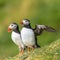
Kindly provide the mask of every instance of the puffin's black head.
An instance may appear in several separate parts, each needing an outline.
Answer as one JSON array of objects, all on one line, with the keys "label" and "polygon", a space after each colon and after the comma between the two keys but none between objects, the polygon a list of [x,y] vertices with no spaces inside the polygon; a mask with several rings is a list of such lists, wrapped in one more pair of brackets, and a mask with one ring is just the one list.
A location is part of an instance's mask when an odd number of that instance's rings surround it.
[{"label": "puffin's black head", "polygon": [[8,32],[14,31],[18,31],[19,29],[18,25],[15,23],[11,23],[8,28]]},{"label": "puffin's black head", "polygon": [[20,23],[21,25],[26,26],[30,25],[30,21],[27,19],[23,19]]}]

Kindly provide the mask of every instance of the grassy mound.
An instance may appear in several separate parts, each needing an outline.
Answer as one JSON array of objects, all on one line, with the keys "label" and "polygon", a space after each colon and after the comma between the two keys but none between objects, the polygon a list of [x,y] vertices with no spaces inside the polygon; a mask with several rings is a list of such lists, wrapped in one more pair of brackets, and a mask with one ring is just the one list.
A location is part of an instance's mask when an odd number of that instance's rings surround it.
[{"label": "grassy mound", "polygon": [[32,53],[32,51],[29,53],[25,52],[23,55],[18,57],[18,56],[6,58],[5,60],[60,60],[60,39],[58,40],[57,40],[51,43],[50,45],[42,47],[42,48],[35,49]]}]

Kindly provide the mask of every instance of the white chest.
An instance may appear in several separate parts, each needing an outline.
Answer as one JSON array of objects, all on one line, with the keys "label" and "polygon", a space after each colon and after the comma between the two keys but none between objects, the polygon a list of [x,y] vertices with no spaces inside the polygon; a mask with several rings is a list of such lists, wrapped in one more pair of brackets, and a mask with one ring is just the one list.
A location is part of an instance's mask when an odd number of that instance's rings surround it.
[{"label": "white chest", "polygon": [[25,45],[29,45],[27,44],[31,45],[34,45],[35,43],[35,38],[34,31],[32,29],[24,28],[21,30],[21,36],[23,41]]},{"label": "white chest", "polygon": [[34,37],[34,31],[32,29],[24,28],[21,30],[21,36],[25,38],[28,38],[26,37],[30,38]]},{"label": "white chest", "polygon": [[21,44],[21,38],[20,34],[13,32],[12,33],[11,37],[13,42],[18,45]]}]

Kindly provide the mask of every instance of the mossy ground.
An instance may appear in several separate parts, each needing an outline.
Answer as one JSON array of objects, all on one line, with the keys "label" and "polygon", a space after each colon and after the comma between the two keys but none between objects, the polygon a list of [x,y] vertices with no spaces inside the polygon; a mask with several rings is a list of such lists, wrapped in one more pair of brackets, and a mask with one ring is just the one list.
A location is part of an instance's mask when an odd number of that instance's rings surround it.
[{"label": "mossy ground", "polygon": [[60,60],[60,39],[57,40],[53,42],[49,45],[47,46],[43,46],[45,47],[35,49],[32,53],[32,51],[29,53],[25,52],[23,55],[19,56],[17,56],[5,58],[5,60]]}]

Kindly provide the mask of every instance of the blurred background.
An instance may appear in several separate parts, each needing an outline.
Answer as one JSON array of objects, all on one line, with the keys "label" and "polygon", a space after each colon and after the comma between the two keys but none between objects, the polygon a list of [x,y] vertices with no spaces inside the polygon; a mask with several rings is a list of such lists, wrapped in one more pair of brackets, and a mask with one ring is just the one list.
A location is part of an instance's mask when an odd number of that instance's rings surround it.
[{"label": "blurred background", "polygon": [[34,29],[35,24],[42,24],[54,27],[57,31],[56,33],[52,33],[44,31],[42,35],[40,36],[38,36],[38,44],[42,47],[46,45],[48,45],[52,42],[55,41],[55,40],[60,38],[60,0],[0,0],[0,60],[3,60],[1,58],[5,59],[3,58],[5,57],[12,56],[16,56],[14,55],[18,54],[19,51],[17,46],[12,42],[11,37],[11,33],[8,33],[7,29],[10,23],[15,22],[19,25],[21,31],[21,27],[20,24],[19,24],[21,20],[26,18],[30,20],[31,21],[31,25]]}]

